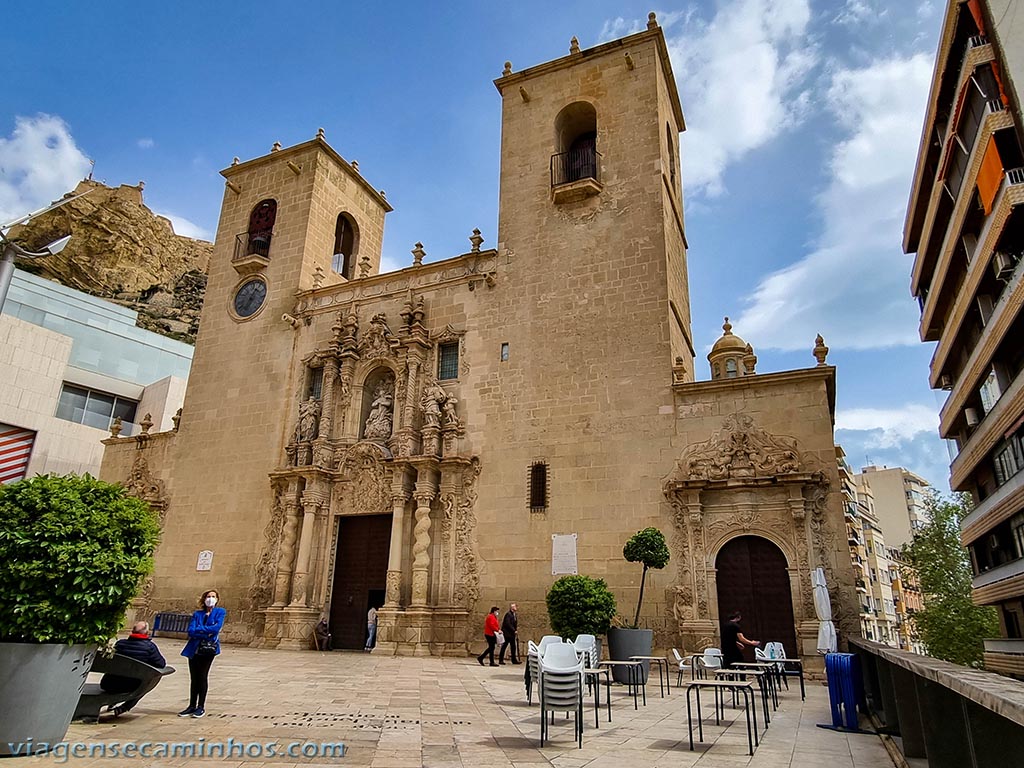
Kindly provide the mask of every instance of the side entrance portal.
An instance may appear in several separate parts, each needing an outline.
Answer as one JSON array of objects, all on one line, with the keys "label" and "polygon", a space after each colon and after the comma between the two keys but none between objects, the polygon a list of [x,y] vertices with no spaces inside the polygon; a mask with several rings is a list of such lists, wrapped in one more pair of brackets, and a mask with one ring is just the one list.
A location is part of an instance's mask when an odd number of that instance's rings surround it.
[{"label": "side entrance portal", "polygon": [[340,517],[331,603],[330,625],[334,648],[347,649],[363,649],[367,636],[367,614],[371,603],[379,608],[382,604],[386,582],[392,521],[393,517],[388,515],[346,516]]},{"label": "side entrance portal", "polygon": [[[739,610],[742,615],[741,627],[745,638],[761,641],[762,647],[769,641],[783,642],[788,657],[797,658],[796,636],[791,593],[791,585],[784,553],[769,540],[756,536],[741,536],[730,541],[721,548],[716,559],[718,605],[720,623],[724,624],[732,611]],[[754,653],[749,647],[743,655],[753,662]]]}]

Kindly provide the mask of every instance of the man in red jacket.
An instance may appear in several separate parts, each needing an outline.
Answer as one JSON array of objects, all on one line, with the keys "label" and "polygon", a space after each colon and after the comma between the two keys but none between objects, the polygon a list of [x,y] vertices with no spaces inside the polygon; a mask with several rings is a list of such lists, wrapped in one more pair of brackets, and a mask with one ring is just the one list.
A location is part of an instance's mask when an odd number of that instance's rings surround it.
[{"label": "man in red jacket", "polygon": [[488,655],[490,660],[489,666],[495,667],[498,666],[495,662],[494,655],[497,639],[497,633],[501,630],[498,619],[499,607],[494,605],[485,619],[484,630],[484,635],[488,645],[486,650],[477,657],[478,662],[482,667],[484,664],[483,658]]}]

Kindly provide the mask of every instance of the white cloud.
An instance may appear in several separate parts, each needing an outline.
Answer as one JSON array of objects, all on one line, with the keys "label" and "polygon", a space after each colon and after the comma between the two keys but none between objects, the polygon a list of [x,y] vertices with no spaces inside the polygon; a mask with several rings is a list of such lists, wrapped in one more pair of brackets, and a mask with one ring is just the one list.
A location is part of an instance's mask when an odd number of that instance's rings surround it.
[{"label": "white cloud", "polygon": [[46,205],[62,196],[88,175],[91,167],[90,160],[75,143],[66,124],[60,117],[42,114],[31,117],[16,117],[14,130],[9,138],[0,138],[0,223],[5,223]]},{"label": "white cloud", "polygon": [[157,215],[162,216],[170,221],[176,234],[191,238],[209,241],[213,241],[213,234],[208,230],[198,225],[186,218],[178,215],[163,211],[158,212],[154,211]]},{"label": "white cloud", "polygon": [[154,147],[155,143],[154,139],[148,137],[144,137],[137,140],[136,144],[139,148],[144,149],[149,149]]},{"label": "white cloud", "polygon": [[727,166],[768,142],[803,119],[808,104],[805,88],[809,73],[818,62],[818,53],[806,34],[811,15],[808,0],[738,0],[720,8],[710,22],[691,13],[685,14],[683,31],[668,40],[675,73],[688,118],[687,131],[683,135],[681,156],[689,193],[696,191],[714,195],[723,193],[722,176]]},{"label": "white cloud", "polygon": [[880,447],[893,447],[922,433],[937,434],[939,419],[935,409],[921,404],[909,404],[901,408],[859,408],[847,410],[837,410],[835,430],[881,430]]},{"label": "white cloud", "polygon": [[820,332],[833,348],[866,349],[917,344],[917,311],[908,291],[910,260],[900,251],[901,231],[931,73],[930,57],[922,54],[880,61],[861,69],[839,69],[833,76],[826,103],[837,123],[849,133],[835,147],[830,160],[831,180],[817,202],[823,218],[823,230],[811,253],[792,265],[765,278],[754,291],[749,305],[735,324],[758,346],[789,350],[804,349],[809,333]]}]

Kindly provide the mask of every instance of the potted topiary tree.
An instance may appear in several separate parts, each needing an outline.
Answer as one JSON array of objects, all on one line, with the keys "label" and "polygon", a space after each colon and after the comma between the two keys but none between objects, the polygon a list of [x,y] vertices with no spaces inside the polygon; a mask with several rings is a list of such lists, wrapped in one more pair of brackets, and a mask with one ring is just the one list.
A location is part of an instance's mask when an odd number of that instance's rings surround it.
[{"label": "potted topiary tree", "polygon": [[[629,562],[638,562],[644,564],[636,610],[631,627],[613,627],[608,632],[609,652],[612,659],[626,660],[633,656],[651,656],[653,644],[653,630],[639,628],[641,610],[647,573],[649,569],[663,569],[671,557],[664,536],[658,528],[648,527],[634,534],[626,543],[623,550],[623,556]],[[627,671],[616,668],[612,671],[619,682],[627,682]],[[649,670],[649,665],[644,663],[644,682]]]},{"label": "potted topiary tree", "polygon": [[608,631],[616,610],[616,599],[604,580],[581,575],[570,575],[559,578],[551,587],[546,597],[550,625],[554,633],[571,640],[582,634],[591,634],[598,638],[598,654],[600,655],[600,637]]},{"label": "potted topiary tree", "polygon": [[52,476],[45,475],[0,487],[0,659],[0,755],[19,755],[46,750],[64,738],[97,649],[121,628],[125,612],[141,581],[152,569],[152,555],[160,534],[157,519],[144,502],[128,495],[124,489],[87,476]]}]

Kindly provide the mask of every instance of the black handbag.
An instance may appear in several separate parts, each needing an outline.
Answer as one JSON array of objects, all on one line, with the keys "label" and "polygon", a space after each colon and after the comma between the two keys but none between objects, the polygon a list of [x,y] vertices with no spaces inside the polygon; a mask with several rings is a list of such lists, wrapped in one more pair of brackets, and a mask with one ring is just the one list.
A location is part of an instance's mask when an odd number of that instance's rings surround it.
[{"label": "black handbag", "polygon": [[217,652],[217,642],[213,639],[206,638],[200,639],[194,654],[201,657],[214,656]]}]

